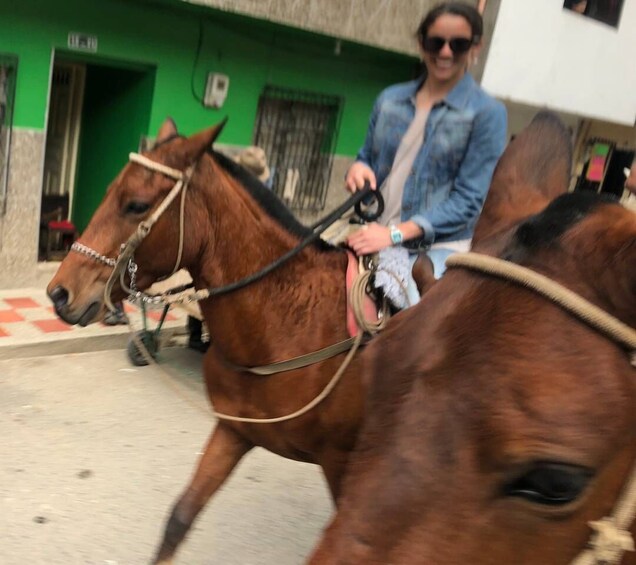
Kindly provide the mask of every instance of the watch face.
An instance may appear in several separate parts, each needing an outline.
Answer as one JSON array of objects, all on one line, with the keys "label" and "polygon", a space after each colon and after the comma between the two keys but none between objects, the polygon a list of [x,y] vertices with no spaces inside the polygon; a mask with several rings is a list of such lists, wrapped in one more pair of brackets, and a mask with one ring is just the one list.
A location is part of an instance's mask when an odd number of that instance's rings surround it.
[{"label": "watch face", "polygon": [[403,235],[401,231],[397,228],[395,226],[391,226],[390,231],[390,236],[393,244],[396,245],[402,243],[403,239]]}]

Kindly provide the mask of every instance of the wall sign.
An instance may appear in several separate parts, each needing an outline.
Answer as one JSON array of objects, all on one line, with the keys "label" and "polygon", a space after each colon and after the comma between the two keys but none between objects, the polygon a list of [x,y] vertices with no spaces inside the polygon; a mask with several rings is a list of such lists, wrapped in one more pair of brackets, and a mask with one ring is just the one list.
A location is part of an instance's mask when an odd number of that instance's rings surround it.
[{"label": "wall sign", "polygon": [[75,49],[93,52],[97,52],[98,40],[96,36],[73,32],[68,33],[68,48]]}]

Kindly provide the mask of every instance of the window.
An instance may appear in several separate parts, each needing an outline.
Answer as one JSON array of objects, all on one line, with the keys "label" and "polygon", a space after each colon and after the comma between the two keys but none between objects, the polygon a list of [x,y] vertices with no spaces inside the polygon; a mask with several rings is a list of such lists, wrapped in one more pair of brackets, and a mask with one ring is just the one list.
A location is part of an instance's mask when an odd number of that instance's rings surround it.
[{"label": "window", "polygon": [[618,27],[619,22],[624,0],[565,0],[564,4],[564,8],[599,21],[614,27]]},{"label": "window", "polygon": [[267,86],[261,95],[259,101],[254,144],[264,148],[273,179],[272,188],[293,210],[318,211],[323,210],[332,167],[334,149],[338,133],[343,103],[342,98],[310,92]]},{"label": "window", "polygon": [[5,214],[6,208],[9,161],[14,101],[17,66],[17,57],[3,54],[0,53],[0,216]]}]

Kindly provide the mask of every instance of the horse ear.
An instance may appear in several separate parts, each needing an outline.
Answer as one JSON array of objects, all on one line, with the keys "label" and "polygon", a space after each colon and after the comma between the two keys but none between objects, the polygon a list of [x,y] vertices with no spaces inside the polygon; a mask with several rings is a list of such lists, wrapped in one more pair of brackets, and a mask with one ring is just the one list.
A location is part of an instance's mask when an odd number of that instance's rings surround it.
[{"label": "horse ear", "polygon": [[172,118],[168,117],[163,123],[160,128],[156,138],[157,143],[164,141],[178,134],[176,125]]},{"label": "horse ear", "polygon": [[546,111],[539,112],[529,125],[509,143],[496,167],[487,198],[473,237],[473,247],[490,236],[504,231],[517,224],[523,219],[539,212],[555,197],[567,191],[571,172],[572,150],[569,131],[556,115]]},{"label": "horse ear", "polygon": [[185,156],[188,161],[192,162],[196,160],[206,151],[211,148],[213,144],[221,133],[227,121],[227,117],[223,121],[216,125],[191,136],[187,141],[185,149]]}]

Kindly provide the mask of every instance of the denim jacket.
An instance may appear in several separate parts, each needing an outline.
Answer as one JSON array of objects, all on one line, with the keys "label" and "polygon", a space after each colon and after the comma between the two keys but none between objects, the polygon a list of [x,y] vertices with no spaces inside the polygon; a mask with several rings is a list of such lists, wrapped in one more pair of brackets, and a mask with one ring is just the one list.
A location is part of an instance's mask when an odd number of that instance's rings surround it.
[{"label": "denim jacket", "polygon": [[[426,122],[424,140],[405,183],[402,200],[401,221],[412,220],[424,230],[423,238],[409,243],[423,249],[435,242],[454,241],[471,238],[488,191],[495,166],[505,147],[507,131],[507,114],[504,105],[483,91],[470,74],[466,74],[444,99],[433,106]],[[415,114],[415,96],[422,83],[422,79],[389,87],[380,94],[374,105],[365,142],[356,159],[372,167],[379,187],[390,173],[399,144]]]}]

